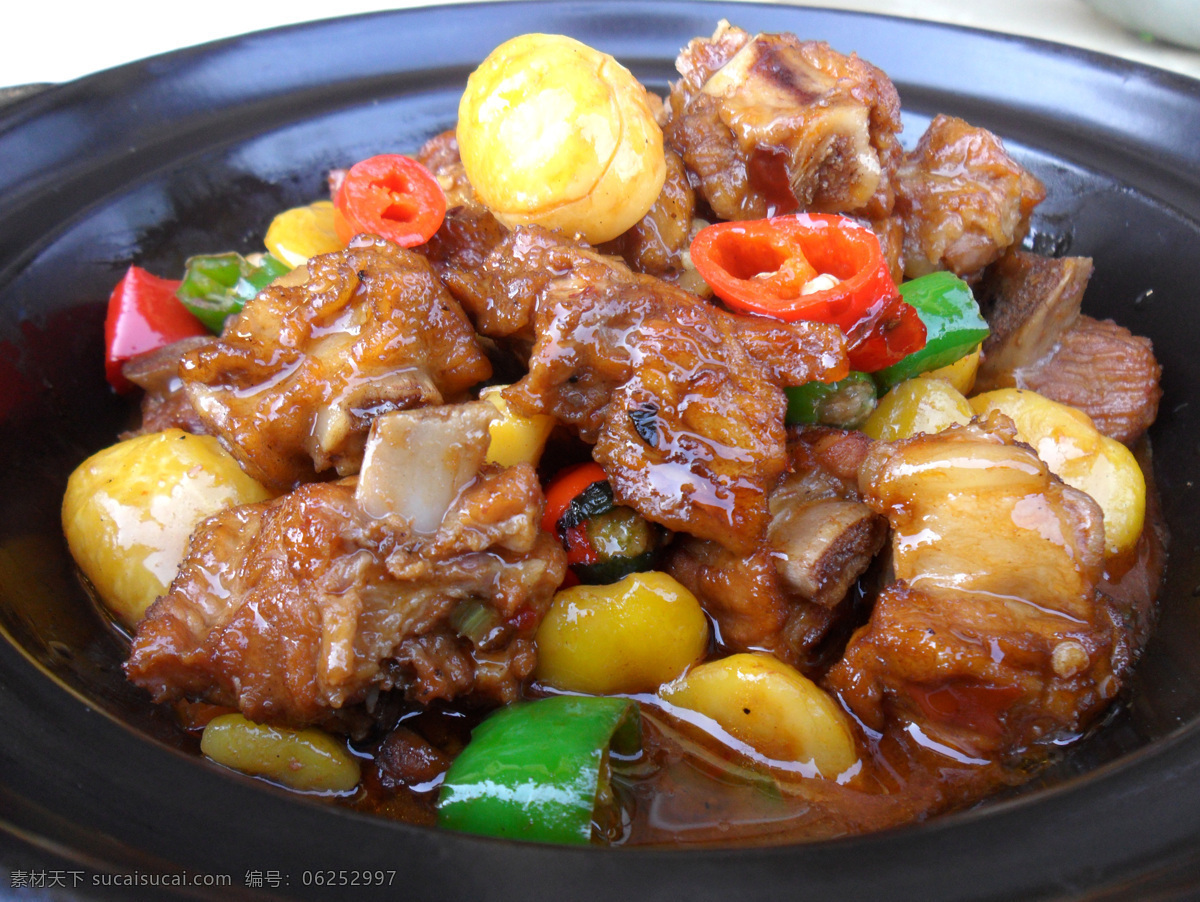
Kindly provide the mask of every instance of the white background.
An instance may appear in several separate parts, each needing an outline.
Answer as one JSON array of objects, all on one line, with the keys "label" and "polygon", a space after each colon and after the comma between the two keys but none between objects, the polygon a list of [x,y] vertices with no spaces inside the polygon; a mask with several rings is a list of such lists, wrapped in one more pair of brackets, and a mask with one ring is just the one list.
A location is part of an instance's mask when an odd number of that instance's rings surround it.
[{"label": "white background", "polygon": [[[30,0],[8,3],[4,16],[4,48],[0,55],[0,86],[69,80],[119,64],[190,45],[280,25],[368,11],[418,5],[414,0],[346,0],[342,2],[295,0],[287,3],[222,0],[104,0],[85,4],[77,0]],[[1161,66],[1200,78],[1200,53],[1144,40],[1097,15],[1081,0],[826,0],[799,4],[863,10],[937,20],[1050,39]]]}]

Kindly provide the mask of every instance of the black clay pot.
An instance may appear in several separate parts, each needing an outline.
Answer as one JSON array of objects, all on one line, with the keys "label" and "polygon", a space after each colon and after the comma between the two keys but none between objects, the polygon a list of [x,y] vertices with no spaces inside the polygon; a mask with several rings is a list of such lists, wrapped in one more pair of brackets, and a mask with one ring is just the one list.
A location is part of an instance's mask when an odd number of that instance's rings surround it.
[{"label": "black clay pot", "polygon": [[[440,899],[886,898],[892,900],[1170,897],[1200,885],[1200,521],[1200,289],[1200,82],[1062,47],[918,22],[782,6],[663,2],[578,2],[461,6],[408,11],[287,28],[148,60],[16,101],[0,117],[0,626],[0,815],[2,860],[14,874],[37,867],[67,869],[67,892],[86,897],[283,895]],[[886,70],[901,91],[910,146],[935,111],[951,112],[996,132],[1050,190],[1034,221],[1038,247],[1094,256],[1097,268],[1084,309],[1150,336],[1163,366],[1165,396],[1154,438],[1155,467],[1172,541],[1160,626],[1121,710],[1034,788],[974,810],[882,834],[799,846],[702,851],[572,850],[490,841],[372,820],[221,771],[197,758],[174,725],[122,680],[122,645],[110,634],[76,581],[59,529],[59,503],[67,475],[87,454],[111,442],[131,412],[103,383],[103,308],[110,288],[132,261],[161,273],[179,272],[185,255],[218,249],[254,250],[275,211],[320,196],[325,171],[383,150],[409,150],[455,121],[458,96],[468,73],[501,39],[530,30],[568,33],[617,56],[651,87],[665,91],[675,54],[692,36],[709,34],[722,16],[751,31],[789,30],[858,53]],[[231,889],[123,889],[104,886],[104,872],[136,872],[142,882],[229,880]],[[395,872],[382,888],[341,886],[361,871]]]}]

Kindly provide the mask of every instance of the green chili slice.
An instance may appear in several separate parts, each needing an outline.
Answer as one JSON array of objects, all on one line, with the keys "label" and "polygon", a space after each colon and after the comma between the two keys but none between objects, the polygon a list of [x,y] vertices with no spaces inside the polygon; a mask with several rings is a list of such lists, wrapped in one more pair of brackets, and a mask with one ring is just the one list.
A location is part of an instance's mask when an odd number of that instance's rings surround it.
[{"label": "green chili slice", "polygon": [[224,254],[196,256],[188,259],[183,280],[176,292],[179,301],[212,332],[220,334],[228,317],[240,312],[245,303],[278,277],[290,271],[289,266],[268,254],[261,255],[261,260],[255,261],[233,252]]},{"label": "green chili slice", "polygon": [[785,388],[788,404],[785,421],[790,424],[816,424],[834,426],[842,428],[857,428],[863,423],[875,408],[877,400],[875,383],[867,373],[853,372],[843,379],[832,383],[811,382],[798,386]]}]

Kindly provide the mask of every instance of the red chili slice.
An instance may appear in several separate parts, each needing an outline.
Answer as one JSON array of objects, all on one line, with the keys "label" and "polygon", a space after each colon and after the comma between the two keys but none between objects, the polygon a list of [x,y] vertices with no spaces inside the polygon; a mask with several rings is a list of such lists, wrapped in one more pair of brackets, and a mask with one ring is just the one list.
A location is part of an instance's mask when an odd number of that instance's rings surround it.
[{"label": "red chili slice", "polygon": [[334,198],[335,224],[339,239],[347,243],[358,233],[369,233],[381,236],[403,247],[412,247],[426,242],[441,227],[446,211],[446,198],[435,178],[424,166],[409,157],[393,154],[374,156],[355,164],[346,174]]},{"label": "red chili slice", "polygon": [[[915,311],[902,301],[876,236],[870,229],[847,217],[829,214],[798,214],[753,221],[718,223],[699,231],[690,248],[692,263],[719,298],[736,310],[791,321],[803,320],[837,324],[850,339],[850,369],[868,372],[888,366],[924,345],[925,329]],[[832,277],[830,285],[821,285],[821,276]]]}]

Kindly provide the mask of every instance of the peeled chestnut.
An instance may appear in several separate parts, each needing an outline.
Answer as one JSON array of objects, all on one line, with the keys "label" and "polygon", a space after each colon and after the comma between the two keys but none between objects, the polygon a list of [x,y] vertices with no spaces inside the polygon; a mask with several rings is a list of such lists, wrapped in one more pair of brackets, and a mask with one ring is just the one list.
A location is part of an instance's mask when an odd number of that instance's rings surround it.
[{"label": "peeled chestnut", "polygon": [[635,77],[612,57],[563,35],[525,34],[498,46],[471,75],[460,104],[457,139],[465,171],[479,198],[504,225],[535,224],[581,236],[593,244],[611,240],[638,222],[647,212],[661,191],[666,171],[661,130],[654,117],[653,99]]}]

